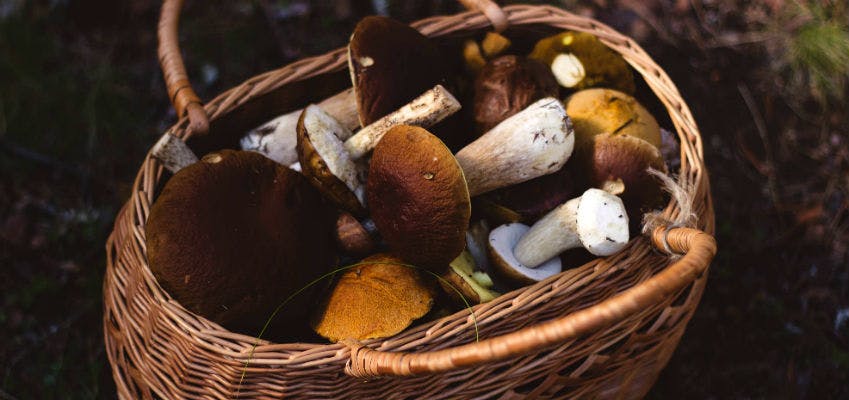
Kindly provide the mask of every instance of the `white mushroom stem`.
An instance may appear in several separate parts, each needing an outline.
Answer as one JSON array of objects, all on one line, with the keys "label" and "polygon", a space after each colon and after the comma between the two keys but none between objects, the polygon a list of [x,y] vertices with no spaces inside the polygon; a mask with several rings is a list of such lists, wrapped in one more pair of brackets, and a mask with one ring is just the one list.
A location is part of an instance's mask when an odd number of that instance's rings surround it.
[{"label": "white mushroom stem", "polygon": [[358,168],[345,149],[344,144],[338,137],[343,136],[350,136],[350,131],[337,120],[316,105],[310,105],[305,108],[303,115],[303,123],[311,143],[315,150],[322,159],[331,173],[344,183],[357,198],[361,204],[365,206],[365,189],[359,179],[358,174]]},{"label": "white mushroom stem", "polygon": [[[298,160],[296,149],[297,138],[296,129],[297,123],[303,109],[299,109],[280,116],[248,132],[240,141],[240,145],[243,150],[250,150],[259,152],[275,161],[284,165],[290,165]],[[338,137],[343,141],[350,137],[351,131],[359,127],[359,123],[354,93],[352,87],[324,100],[317,104],[322,110],[334,118],[347,129],[336,133],[346,133],[350,136]]]},{"label": "white mushroom stem", "polygon": [[575,86],[585,78],[586,74],[585,70],[580,60],[574,55],[570,53],[563,53],[556,56],[553,61],[550,68],[558,83],[562,86],[567,88],[571,88]]},{"label": "white mushroom stem", "polygon": [[165,133],[152,148],[151,155],[162,163],[164,167],[173,173],[177,173],[181,169],[198,161],[197,157],[181,139],[169,133]]},{"label": "white mushroom stem", "polygon": [[352,158],[356,160],[362,157],[373,149],[388,130],[396,125],[413,125],[427,128],[437,123],[458,111],[462,106],[451,93],[441,85],[436,85],[435,87],[427,91],[406,105],[363,128],[345,142],[345,147]]},{"label": "white mushroom stem", "polygon": [[550,212],[536,223],[518,242],[514,249],[514,256],[524,265],[533,268],[569,249],[583,247],[594,255],[607,256],[616,253],[626,245],[629,239],[628,218],[623,203],[617,196],[598,189],[588,189],[582,196],[568,201]]},{"label": "white mushroom stem", "polygon": [[493,190],[515,184],[558,171],[571,156],[574,145],[574,129],[560,101],[552,97],[548,97],[535,102],[522,111],[505,120],[457,153],[455,157],[463,170],[471,197]]}]

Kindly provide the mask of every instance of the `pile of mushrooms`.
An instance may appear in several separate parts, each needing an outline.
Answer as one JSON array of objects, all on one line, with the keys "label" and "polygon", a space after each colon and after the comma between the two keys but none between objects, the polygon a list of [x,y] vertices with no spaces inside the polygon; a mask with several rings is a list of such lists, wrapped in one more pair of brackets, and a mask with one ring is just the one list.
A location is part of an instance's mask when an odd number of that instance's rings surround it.
[{"label": "pile of mushrooms", "polygon": [[445,48],[408,26],[385,17],[366,17],[356,26],[347,49],[352,87],[324,100],[287,113],[249,132],[241,140],[242,151],[224,150],[198,159],[182,141],[166,133],[151,153],[173,173],[152,208],[145,228],[150,266],[161,286],[188,309],[233,329],[252,329],[263,324],[281,300],[329,271],[338,270],[333,279],[300,298],[300,307],[287,306],[279,340],[300,336],[294,322],[308,320],[315,333],[331,341],[387,337],[402,331],[415,321],[472,303],[491,301],[507,290],[543,280],[579,263],[563,255],[573,248],[597,256],[611,256],[626,247],[644,212],[663,205],[663,191],[646,169],[666,170],[657,121],[633,98],[633,77],[625,62],[592,36],[568,32],[541,40],[530,54],[515,54],[509,38],[491,33],[479,40],[469,39],[453,59]]}]

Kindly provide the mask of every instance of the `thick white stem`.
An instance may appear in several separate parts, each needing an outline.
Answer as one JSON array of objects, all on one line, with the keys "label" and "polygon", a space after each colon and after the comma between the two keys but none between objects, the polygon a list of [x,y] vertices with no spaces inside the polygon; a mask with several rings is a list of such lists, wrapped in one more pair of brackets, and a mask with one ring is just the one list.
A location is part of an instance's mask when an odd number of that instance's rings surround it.
[{"label": "thick white stem", "polygon": [[[298,160],[296,149],[297,139],[296,126],[303,109],[298,109],[267,122],[261,126],[252,130],[240,140],[242,150],[250,150],[259,152],[275,161],[284,165],[290,165]],[[324,100],[317,104],[322,110],[334,118],[347,129],[338,132],[348,134],[359,126],[356,104],[353,89],[350,88]],[[343,141],[347,140],[350,136],[338,137]]]},{"label": "thick white stem", "polygon": [[171,172],[176,173],[181,169],[198,161],[197,157],[181,139],[169,133],[165,133],[153,147],[151,153],[152,156],[162,162],[163,166]]},{"label": "thick white stem", "polygon": [[345,147],[352,158],[356,160],[362,157],[373,149],[388,130],[396,125],[413,125],[427,128],[437,123],[458,111],[462,106],[449,91],[440,85],[438,85],[424,93],[406,105],[363,128],[345,142]]},{"label": "thick white stem", "polygon": [[464,172],[471,197],[472,196],[515,184],[558,171],[570,157],[574,146],[574,133],[571,122],[559,100],[549,97],[535,102],[522,111],[505,120],[457,153],[456,157]]},{"label": "thick white stem", "polygon": [[533,225],[529,231],[521,238],[514,249],[514,256],[524,265],[533,268],[566,250],[583,246],[577,234],[577,213],[580,201],[580,197],[568,201],[551,211]]}]

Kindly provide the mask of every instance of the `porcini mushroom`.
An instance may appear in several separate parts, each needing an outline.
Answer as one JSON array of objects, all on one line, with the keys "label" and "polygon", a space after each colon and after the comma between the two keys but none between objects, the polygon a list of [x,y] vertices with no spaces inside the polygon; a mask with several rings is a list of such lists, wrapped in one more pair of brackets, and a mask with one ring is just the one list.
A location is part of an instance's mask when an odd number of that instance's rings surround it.
[{"label": "porcini mushroom", "polygon": [[[646,211],[659,207],[663,204],[664,194],[660,182],[648,173],[648,169],[652,168],[658,171],[666,172],[666,166],[659,149],[646,141],[632,136],[622,135],[601,134],[593,137],[592,151],[587,162],[582,163],[592,186],[598,188],[604,188],[609,182],[619,180],[624,186],[622,192],[617,194],[623,201],[630,215],[637,216]],[[640,218],[633,218],[634,222],[639,223]]]},{"label": "porcini mushroom", "polygon": [[336,236],[337,242],[344,251],[349,254],[363,256],[371,253],[375,246],[375,241],[372,234],[366,226],[349,213],[342,212],[337,219],[336,226]]},{"label": "porcini mushroom", "polygon": [[[240,141],[240,145],[243,150],[257,151],[277,162],[284,165],[291,165],[299,159],[296,149],[297,139],[297,124],[304,109],[298,109],[273,119],[247,133]],[[318,103],[317,105],[346,129],[335,133],[351,135],[351,131],[360,126],[356,107],[356,102],[352,87]],[[349,136],[339,136],[340,141],[347,140]]]},{"label": "porcini mushroom", "polygon": [[500,226],[489,233],[488,251],[490,262],[495,272],[501,277],[514,286],[522,286],[538,282],[561,272],[562,268],[560,259],[556,257],[548,259],[544,264],[532,268],[524,264],[516,258],[514,249],[521,238],[531,229],[526,225],[519,223],[508,223]]},{"label": "porcini mushroom", "polygon": [[559,92],[559,87],[550,71],[541,62],[513,55],[506,55],[491,60],[484,66],[475,80],[474,90],[473,111],[477,133],[486,132],[507,118],[521,111],[534,102],[545,97],[556,97]]},{"label": "porcini mushroom", "polygon": [[368,16],[358,22],[350,39],[348,47],[348,62],[361,125],[365,127],[399,108],[421,93],[437,84],[446,85],[450,74],[438,47],[429,39],[410,26],[390,18],[381,16]]},{"label": "porcini mushroom", "polygon": [[[333,237],[335,212],[303,176],[255,152],[224,150],[204,156],[201,161],[186,167],[169,179],[153,205],[145,225],[146,250],[150,268],[160,285],[187,309],[233,330],[256,334],[278,305],[290,295],[329,270],[335,263]],[[291,333],[291,325],[305,316],[311,296],[303,295],[294,299],[285,312],[278,315],[273,325],[280,328],[278,338]]]},{"label": "porcini mushroom", "polygon": [[565,250],[582,246],[596,256],[608,256],[621,250],[629,241],[628,217],[622,200],[614,195],[599,189],[590,188],[579,197],[568,201],[552,211],[534,224],[527,233],[522,236],[513,250],[517,260],[527,267],[533,268],[553,258]]},{"label": "porcini mushroom", "polygon": [[462,170],[450,151],[439,139],[420,127],[401,125],[389,130],[375,148],[371,158],[366,192],[373,220],[382,236],[394,254],[406,261],[438,273],[442,272],[448,265],[465,247],[465,233],[469,223],[471,212],[469,194]]},{"label": "porcini mushroom", "polygon": [[358,176],[357,166],[352,160],[339,136],[351,137],[350,131],[316,105],[309,105],[303,110],[297,125],[297,151],[302,172],[320,191],[342,208],[358,216],[365,216],[364,204],[365,200],[363,187]]},{"label": "porcini mushroom", "polygon": [[636,137],[644,140],[659,148],[661,144],[660,128],[654,117],[633,97],[618,91],[607,89],[587,89],[575,93],[564,101],[567,113],[573,122],[576,136],[575,140],[576,152],[580,153],[585,147],[589,145],[593,136],[603,133],[609,133],[613,135],[626,135]]},{"label": "porcini mushroom", "polygon": [[529,57],[536,59],[549,66],[560,85],[566,88],[578,90],[594,87],[607,87],[633,94],[635,87],[633,74],[622,56],[608,48],[595,36],[589,33],[568,31],[560,34],[541,39],[535,46]]},{"label": "porcini mushroom", "polygon": [[379,254],[367,258],[355,266],[344,272],[330,294],[312,318],[313,329],[320,335],[334,342],[344,339],[362,340],[392,336],[407,328],[413,321],[425,315],[432,308],[434,293],[432,285],[413,268],[403,265],[403,261],[385,254]]}]

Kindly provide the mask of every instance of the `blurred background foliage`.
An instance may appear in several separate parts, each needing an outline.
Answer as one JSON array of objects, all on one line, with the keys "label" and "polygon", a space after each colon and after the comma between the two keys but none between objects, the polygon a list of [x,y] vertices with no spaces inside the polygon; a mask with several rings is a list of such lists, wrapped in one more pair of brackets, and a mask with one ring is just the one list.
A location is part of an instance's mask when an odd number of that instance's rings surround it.
[{"label": "blurred background foliage", "polygon": [[[849,126],[846,101],[849,76],[849,10],[846,1],[756,0],[561,0],[552,3],[598,19],[635,38],[673,78],[692,109],[704,136],[716,207],[720,252],[712,268],[704,299],[678,349],[650,396],[654,398],[849,398]],[[157,65],[155,32],[159,2],[151,0],[0,0],[0,340],[0,399],[63,398],[114,398],[114,388],[102,341],[101,283],[105,263],[104,244],[116,213],[129,195],[129,186],[147,149],[174,120]],[[378,10],[404,21],[459,11],[454,1],[274,0],[187,2],[180,33],[190,78],[204,100],[254,75],[344,45],[355,22]]]}]

